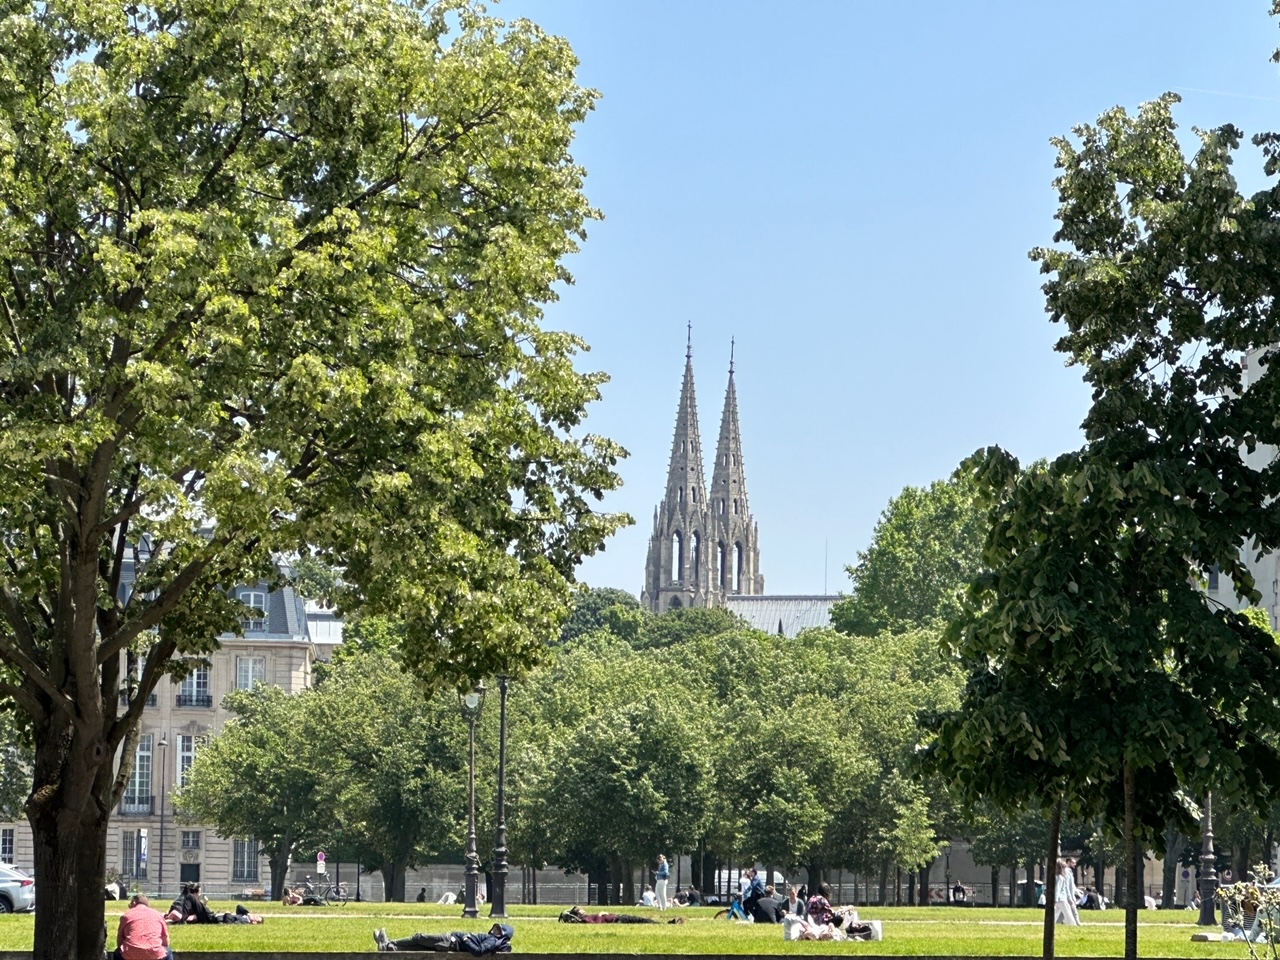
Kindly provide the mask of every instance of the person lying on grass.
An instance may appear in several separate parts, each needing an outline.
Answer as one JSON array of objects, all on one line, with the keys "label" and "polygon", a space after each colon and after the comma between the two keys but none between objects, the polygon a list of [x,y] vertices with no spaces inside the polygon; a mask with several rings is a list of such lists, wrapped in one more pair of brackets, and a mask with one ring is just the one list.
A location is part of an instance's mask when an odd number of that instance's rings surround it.
[{"label": "person lying on grass", "polygon": [[218,923],[241,924],[260,924],[264,922],[262,917],[251,913],[242,905],[237,905],[235,913],[224,913],[212,911],[200,895],[200,884],[195,883],[184,886],[182,893],[171,905],[164,919],[170,924],[185,923],[212,924]]},{"label": "person lying on grass", "polygon": [[508,925],[495,923],[487,933],[475,933],[455,932],[439,935],[416,933],[409,937],[395,940],[389,939],[384,928],[374,931],[377,952],[429,951],[436,952],[467,952],[476,956],[511,952],[511,941],[514,935],[514,929]]},{"label": "person lying on grass", "polygon": [[685,917],[678,917],[665,921],[661,921],[654,918],[623,914],[605,913],[586,914],[579,906],[574,906],[569,910],[562,912],[559,917],[559,921],[565,923],[612,924],[616,923],[625,924],[656,924],[660,923],[675,924],[685,923]]}]

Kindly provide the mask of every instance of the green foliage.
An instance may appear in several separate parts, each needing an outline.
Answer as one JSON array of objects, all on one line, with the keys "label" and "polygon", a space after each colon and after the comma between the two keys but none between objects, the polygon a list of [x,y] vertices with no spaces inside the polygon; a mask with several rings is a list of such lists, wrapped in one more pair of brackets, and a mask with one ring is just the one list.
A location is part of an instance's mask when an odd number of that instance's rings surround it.
[{"label": "green foliage", "polygon": [[[504,25],[470,2],[223,0],[141,6],[87,0],[69,5],[7,4],[0,72],[0,400],[0,664],[0,695],[31,717],[38,771],[32,823],[65,883],[42,885],[38,958],[101,954],[100,904],[76,902],[101,887],[101,858],[78,856],[105,843],[104,823],[93,811],[111,809],[128,778],[111,766],[131,754],[142,704],[179,655],[206,654],[242,613],[225,585],[275,578],[274,558],[301,555],[344,572],[335,596],[343,611],[395,616],[405,623],[404,662],[432,683],[449,683],[536,663],[560,628],[577,564],[628,518],[597,512],[623,450],[581,428],[605,376],[574,369],[581,339],[542,328],[542,312],[593,217],[570,143],[597,96],[576,83],[573,50],[525,19]],[[122,667],[141,665],[135,706],[119,715]],[[88,873],[72,879],[72,858]]]},{"label": "green foliage", "polygon": [[467,752],[467,732],[460,716],[456,698],[449,693],[426,696],[387,653],[371,652],[351,655],[336,664],[315,696],[313,719],[306,733],[309,748],[325,778],[321,793],[334,814],[327,842],[330,848],[382,870],[389,899],[404,899],[404,870],[461,843],[465,815]]},{"label": "green foliage", "polygon": [[561,628],[560,643],[565,644],[584,634],[606,626],[606,615],[614,606],[621,607],[627,611],[640,609],[639,601],[630,593],[616,588],[591,588],[577,594],[574,598],[571,612]]},{"label": "green foliage", "polygon": [[318,687],[293,696],[260,684],[252,693],[233,693],[223,700],[238,716],[199,753],[186,785],[175,796],[175,810],[186,821],[212,823],[226,836],[257,837],[272,862],[273,896],[279,896],[289,861],[299,853],[327,847],[382,871],[389,897],[403,899],[403,870],[458,844],[465,806],[467,736],[454,699],[449,693],[427,697],[386,652],[352,652],[333,666]]},{"label": "green foliage", "polygon": [[[969,674],[963,705],[941,723],[932,759],[965,797],[1015,809],[1031,796],[1047,811],[1063,800],[1076,817],[1102,812],[1123,830],[1130,864],[1140,842],[1160,849],[1169,824],[1194,831],[1186,794],[1219,798],[1261,812],[1280,785],[1280,653],[1269,626],[1224,609],[1198,587],[1204,572],[1217,564],[1243,600],[1259,598],[1239,545],[1270,551],[1280,545],[1280,473],[1252,468],[1240,452],[1280,446],[1280,374],[1258,362],[1280,338],[1280,319],[1270,307],[1275,213],[1280,196],[1273,188],[1245,201],[1229,171],[1240,134],[1230,126],[1200,133],[1200,151],[1184,158],[1171,115],[1176,96],[1167,95],[1131,116],[1118,107],[1059,141],[1059,248],[1033,251],[1049,278],[1044,286],[1050,316],[1066,328],[1057,348],[1080,366],[1094,393],[1081,450],[1025,471],[1003,450],[980,451],[967,465],[991,521],[980,559],[988,572],[975,579],[947,638]],[[1129,905],[1127,953],[1136,954],[1136,904]],[[1253,374],[1246,390],[1238,355],[1252,351]]]},{"label": "green foliage", "polygon": [[29,735],[22,727],[23,716],[12,711],[0,710],[0,819],[16,819],[21,815],[23,807],[31,790],[33,756]]},{"label": "green foliage", "polygon": [[851,595],[834,605],[831,619],[837,630],[856,636],[871,636],[886,630],[897,632],[934,625],[948,621],[960,611],[959,592],[978,571],[978,557],[985,530],[985,517],[975,499],[973,480],[962,475],[924,488],[907,487],[890,502],[876,526],[870,547],[858,553],[858,563],[848,568],[853,587]]},{"label": "green foliage", "polygon": [[288,864],[299,844],[322,831],[332,815],[320,790],[329,773],[309,755],[313,726],[309,717],[317,695],[311,692],[292,696],[275,687],[259,684],[251,691],[236,691],[223,698],[222,705],[236,714],[217,736],[199,750],[186,784],[174,796],[175,815],[183,822],[213,824],[224,837],[256,838],[272,864],[272,896],[280,898]]}]

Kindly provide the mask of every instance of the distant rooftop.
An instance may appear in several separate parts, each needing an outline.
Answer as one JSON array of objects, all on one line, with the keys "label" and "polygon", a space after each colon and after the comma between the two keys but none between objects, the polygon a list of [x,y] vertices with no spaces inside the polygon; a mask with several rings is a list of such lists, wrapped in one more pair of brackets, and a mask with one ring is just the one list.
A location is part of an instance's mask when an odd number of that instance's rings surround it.
[{"label": "distant rooftop", "polygon": [[841,599],[841,595],[732,595],[726,598],[725,608],[743,618],[752,628],[793,638],[804,630],[831,626],[831,609],[836,602]]}]

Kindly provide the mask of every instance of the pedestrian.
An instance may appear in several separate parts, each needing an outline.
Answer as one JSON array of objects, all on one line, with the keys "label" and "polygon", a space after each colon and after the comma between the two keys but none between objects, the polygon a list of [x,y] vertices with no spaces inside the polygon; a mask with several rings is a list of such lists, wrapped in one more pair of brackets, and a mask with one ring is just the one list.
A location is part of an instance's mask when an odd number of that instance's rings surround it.
[{"label": "pedestrian", "polygon": [[1077,897],[1073,875],[1071,871],[1069,861],[1059,857],[1056,862],[1057,872],[1055,887],[1054,912],[1054,922],[1058,924],[1079,926],[1079,917],[1075,906]]},{"label": "pedestrian", "polygon": [[663,912],[669,905],[666,892],[670,873],[670,866],[665,854],[658,854],[658,860],[654,888],[658,909]]}]

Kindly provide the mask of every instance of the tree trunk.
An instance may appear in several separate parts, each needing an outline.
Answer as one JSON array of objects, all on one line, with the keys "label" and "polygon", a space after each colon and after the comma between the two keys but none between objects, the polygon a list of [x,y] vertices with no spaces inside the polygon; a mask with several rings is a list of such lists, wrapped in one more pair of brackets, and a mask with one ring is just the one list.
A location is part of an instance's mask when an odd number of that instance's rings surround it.
[{"label": "tree trunk", "polygon": [[624,878],[621,903],[629,905],[637,903],[638,899],[635,886],[635,871],[631,860],[625,860],[623,866],[623,876]]},{"label": "tree trunk", "polygon": [[[531,903],[537,906],[538,902],[537,871],[537,866],[529,866],[530,876],[530,885]],[[589,883],[589,875],[588,880]]]},{"label": "tree trunk", "polygon": [[895,869],[895,875],[894,894],[893,901],[895,906],[901,906],[902,894],[903,873],[901,867],[897,866]]},{"label": "tree trunk", "polygon": [[1059,855],[1060,835],[1063,806],[1063,800],[1060,798],[1051,815],[1049,843],[1047,861],[1052,868],[1046,877],[1042,943],[1043,957],[1047,960],[1053,960],[1055,949],[1055,912],[1056,890],[1058,880],[1057,863]]},{"label": "tree trunk", "polygon": [[883,906],[887,903],[887,898],[889,875],[889,863],[886,861],[882,863],[879,880],[879,905]]},{"label": "tree trunk", "polygon": [[288,870],[291,860],[291,854],[292,842],[286,837],[286,841],[281,843],[279,849],[270,853],[268,857],[271,873],[270,898],[274,901],[281,901],[288,876]]},{"label": "tree trunk", "polygon": [[998,891],[999,885],[999,866],[991,866],[991,903],[992,907],[999,907]]},{"label": "tree trunk", "polygon": [[407,864],[403,861],[398,862],[385,862],[378,867],[379,871],[382,875],[384,883],[384,902],[405,902],[405,872]]},{"label": "tree trunk", "polygon": [[1176,894],[1177,874],[1179,865],[1178,858],[1186,842],[1186,838],[1170,823],[1166,828],[1165,835],[1165,854],[1162,875],[1162,898],[1161,905],[1162,909],[1173,909],[1176,904]]},{"label": "tree trunk", "polygon": [[1126,757],[1123,764],[1124,816],[1124,854],[1126,866],[1125,935],[1125,960],[1137,960],[1138,942],[1138,879],[1140,875],[1138,863],[1139,848],[1136,833],[1136,789],[1135,776],[1130,759]]},{"label": "tree trunk", "polygon": [[928,860],[921,867],[918,874],[919,882],[919,903],[922,907],[931,905],[930,893],[929,889],[932,864],[932,860]]}]

